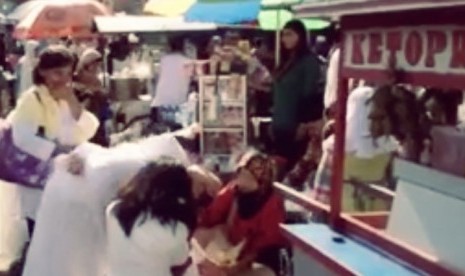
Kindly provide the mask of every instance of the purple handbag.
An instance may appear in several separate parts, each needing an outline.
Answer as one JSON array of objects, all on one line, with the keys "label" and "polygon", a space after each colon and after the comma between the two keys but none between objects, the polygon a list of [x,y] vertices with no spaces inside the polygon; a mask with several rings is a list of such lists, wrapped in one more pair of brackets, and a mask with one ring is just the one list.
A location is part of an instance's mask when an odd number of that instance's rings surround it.
[{"label": "purple handbag", "polygon": [[[43,189],[52,170],[53,162],[54,157],[62,153],[68,153],[73,149],[69,147],[60,147],[58,144],[51,156],[48,160],[43,160],[32,155],[19,148],[14,144],[11,124],[5,121],[0,119],[0,179],[2,179],[16,184],[33,188]],[[39,126],[37,132],[37,136],[45,138],[45,131],[43,126]],[[37,92],[36,94],[37,100],[42,104],[41,100]]]},{"label": "purple handbag", "polygon": [[11,125],[3,121],[0,124],[0,178],[7,181],[17,184],[33,188],[43,189],[46,183],[48,176],[51,171],[53,163],[53,159],[59,152],[56,148],[52,156],[47,160],[42,160],[18,148],[13,142],[12,129]]}]

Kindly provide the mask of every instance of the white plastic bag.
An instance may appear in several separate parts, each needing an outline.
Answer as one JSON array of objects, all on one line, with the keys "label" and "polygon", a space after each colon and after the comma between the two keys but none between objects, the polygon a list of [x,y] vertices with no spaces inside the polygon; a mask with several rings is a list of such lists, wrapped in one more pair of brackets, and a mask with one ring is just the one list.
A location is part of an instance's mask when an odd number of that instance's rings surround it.
[{"label": "white plastic bag", "polygon": [[7,271],[14,262],[20,259],[24,245],[26,244],[28,237],[27,225],[22,214],[21,201],[21,196],[19,190],[20,186],[15,184],[0,180],[0,271]]}]

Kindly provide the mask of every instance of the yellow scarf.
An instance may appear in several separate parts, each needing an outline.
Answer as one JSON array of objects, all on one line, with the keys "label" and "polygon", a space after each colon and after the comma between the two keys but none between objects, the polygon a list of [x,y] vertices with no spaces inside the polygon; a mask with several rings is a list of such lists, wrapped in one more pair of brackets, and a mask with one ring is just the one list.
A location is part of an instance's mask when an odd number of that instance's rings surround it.
[{"label": "yellow scarf", "polygon": [[[56,140],[61,126],[60,109],[58,101],[53,98],[46,86],[41,85],[33,87],[21,96],[16,107],[7,119],[13,125],[19,125],[32,127],[35,132],[41,126],[43,126],[45,131],[45,138],[52,140]],[[97,118],[90,113],[84,110],[75,129],[73,135],[77,145],[82,143],[93,137],[99,124]]]}]

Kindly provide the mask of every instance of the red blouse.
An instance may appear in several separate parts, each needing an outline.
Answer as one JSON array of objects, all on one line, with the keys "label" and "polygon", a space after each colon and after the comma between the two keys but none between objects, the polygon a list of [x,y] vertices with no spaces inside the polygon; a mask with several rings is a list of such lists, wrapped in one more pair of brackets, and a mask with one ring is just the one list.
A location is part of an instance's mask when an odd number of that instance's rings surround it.
[{"label": "red blouse", "polygon": [[[232,215],[231,225],[227,225],[227,236],[232,245],[236,245],[245,239],[247,242],[242,254],[246,252],[257,253],[268,246],[285,245],[286,242],[280,231],[279,224],[284,223],[285,215],[284,202],[277,194],[273,193],[258,213],[248,219],[242,219],[237,212]],[[203,211],[200,217],[200,226],[209,228],[226,223],[230,214],[230,209],[232,208],[236,192],[235,184],[231,183],[222,189],[208,208]]]}]

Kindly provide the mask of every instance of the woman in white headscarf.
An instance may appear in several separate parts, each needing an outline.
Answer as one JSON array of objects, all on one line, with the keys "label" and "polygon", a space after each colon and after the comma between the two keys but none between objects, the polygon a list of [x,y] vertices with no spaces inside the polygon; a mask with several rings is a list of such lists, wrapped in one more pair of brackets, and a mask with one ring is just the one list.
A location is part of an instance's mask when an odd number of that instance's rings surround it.
[{"label": "woman in white headscarf", "polygon": [[33,70],[36,64],[37,60],[37,49],[39,46],[39,42],[31,40],[26,42],[24,47],[25,53],[23,57],[19,60],[17,74],[18,85],[17,90],[17,98],[19,98],[20,94],[30,88],[33,84]]},{"label": "woman in white headscarf", "polygon": [[94,114],[99,120],[100,124],[95,135],[90,141],[99,145],[107,147],[109,146],[109,137],[106,128],[107,121],[111,119],[112,113],[110,107],[110,103],[100,78],[102,67],[103,57],[98,51],[92,48],[86,48],[79,58],[75,71],[74,82],[74,89],[78,98],[90,112]]},{"label": "woman in white headscarf", "polygon": [[[355,180],[362,182],[376,182],[382,180],[385,166],[387,166],[391,155],[398,149],[398,143],[395,138],[391,135],[386,134],[374,135],[373,130],[372,118],[373,112],[373,97],[376,91],[373,87],[365,86],[354,89],[350,94],[347,103],[345,145],[345,157],[344,180],[349,181]],[[315,180],[314,195],[316,199],[325,203],[329,203],[329,198],[331,185],[332,167],[332,161],[334,157],[334,152],[335,136],[331,134],[323,143],[323,156],[320,162]],[[345,195],[350,194],[351,190],[345,189]],[[347,200],[343,202],[349,209],[350,207]],[[344,189],[351,186],[344,185]]]}]

